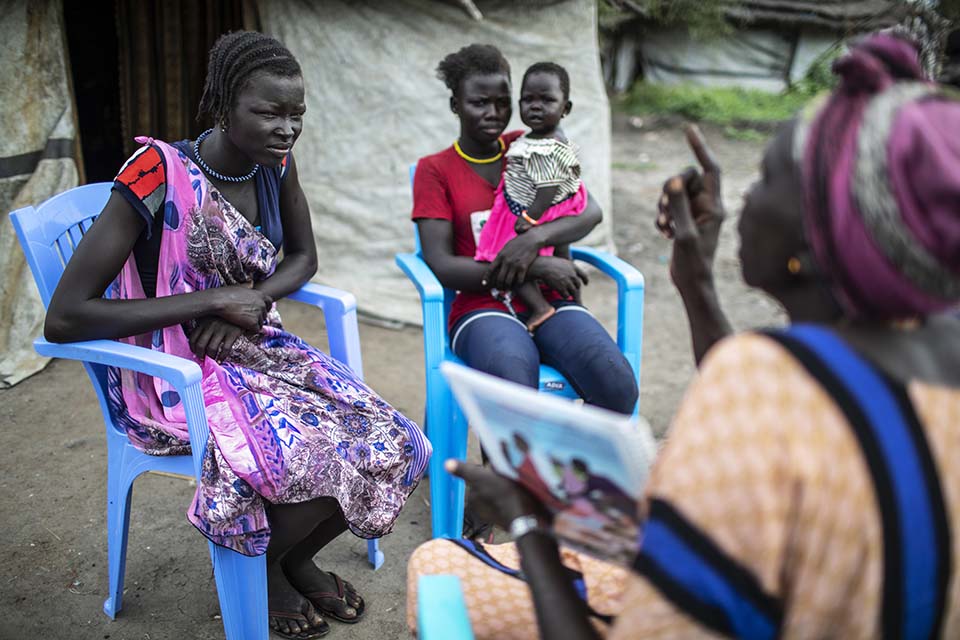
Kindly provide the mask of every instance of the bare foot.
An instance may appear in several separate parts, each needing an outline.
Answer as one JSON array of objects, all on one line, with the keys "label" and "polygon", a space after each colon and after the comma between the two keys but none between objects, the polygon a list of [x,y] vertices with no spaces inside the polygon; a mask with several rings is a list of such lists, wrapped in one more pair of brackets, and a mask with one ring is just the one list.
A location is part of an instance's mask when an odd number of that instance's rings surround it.
[{"label": "bare foot", "polygon": [[268,568],[268,604],[270,630],[283,637],[299,640],[310,640],[324,636],[330,631],[330,626],[317,611],[314,606],[299,593],[290,583],[284,574],[279,561]]}]

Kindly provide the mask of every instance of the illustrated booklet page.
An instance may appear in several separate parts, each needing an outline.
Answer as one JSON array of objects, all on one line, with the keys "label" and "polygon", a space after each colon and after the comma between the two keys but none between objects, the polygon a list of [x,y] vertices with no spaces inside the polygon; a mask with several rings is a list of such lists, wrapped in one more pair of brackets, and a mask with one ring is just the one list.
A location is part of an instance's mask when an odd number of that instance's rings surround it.
[{"label": "illustrated booklet page", "polygon": [[476,432],[494,470],[520,483],[540,500],[552,514],[552,533],[566,545],[605,560],[624,565],[630,565],[638,549],[638,503],[657,450],[649,424],[641,418],[633,418],[537,391],[452,363],[444,363],[441,368],[472,429]]}]

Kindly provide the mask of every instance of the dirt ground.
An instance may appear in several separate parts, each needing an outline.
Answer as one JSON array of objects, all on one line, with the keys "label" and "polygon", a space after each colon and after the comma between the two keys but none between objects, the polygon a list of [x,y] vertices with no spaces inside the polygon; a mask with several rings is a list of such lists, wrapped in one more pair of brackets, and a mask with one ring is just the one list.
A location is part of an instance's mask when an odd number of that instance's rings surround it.
[{"label": "dirt ground", "polygon": [[[29,638],[118,640],[211,639],[224,637],[205,539],[186,522],[185,512],[194,491],[189,480],[146,474],[135,483],[123,610],[114,622],[101,612],[107,586],[105,530],[105,453],[103,424],[94,394],[80,364],[56,360],[41,373],[0,394],[0,567],[0,640]],[[620,255],[643,271],[646,281],[641,411],[662,435],[694,371],[685,316],[667,273],[669,246],[653,229],[654,208],[663,180],[692,161],[677,126],[639,128],[622,117],[614,117],[613,167],[615,238]],[[387,562],[374,574],[365,562],[365,542],[344,534],[317,558],[321,565],[349,578],[367,598],[366,621],[353,627],[334,623],[331,638],[382,639],[405,638],[405,562],[416,545],[429,537],[428,485],[425,481],[408,502],[394,533],[381,542]],[[419,328],[393,330],[362,323],[360,330],[367,382],[403,412],[419,420],[424,408],[422,338]],[[773,304],[759,294],[747,291],[741,281],[736,256],[735,214],[731,213],[718,251],[717,274],[724,306],[738,329],[780,323],[781,316]],[[715,130],[705,130],[723,166],[728,210],[737,212],[742,193],[755,174],[762,149],[761,143],[728,140]],[[318,346],[327,344],[319,316],[292,302],[281,307],[287,326]],[[612,331],[615,323],[615,289],[598,274],[585,293],[585,301]]]}]

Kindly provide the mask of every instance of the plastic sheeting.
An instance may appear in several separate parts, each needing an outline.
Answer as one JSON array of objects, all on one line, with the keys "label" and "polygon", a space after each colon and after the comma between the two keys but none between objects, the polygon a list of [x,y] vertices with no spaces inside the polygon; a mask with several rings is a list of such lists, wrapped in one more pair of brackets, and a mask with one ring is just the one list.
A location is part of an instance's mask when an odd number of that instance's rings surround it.
[{"label": "plastic sheeting", "polygon": [[739,30],[733,34],[704,40],[695,38],[686,29],[668,29],[644,32],[639,42],[645,80],[652,83],[669,84],[692,84],[706,86],[732,86],[781,93],[791,84],[802,79],[813,62],[842,39],[831,32],[816,30],[783,31],[762,29]]},{"label": "plastic sheeting", "polygon": [[[295,151],[300,179],[310,205],[320,264],[315,280],[354,292],[362,311],[375,316],[419,324],[421,317],[416,290],[394,264],[394,253],[413,250],[409,166],[420,157],[449,146],[459,133],[458,122],[449,109],[449,93],[434,73],[438,62],[447,54],[473,42],[496,44],[511,62],[515,97],[525,68],[536,61],[552,60],[566,67],[571,77],[571,98],[575,106],[563,125],[569,138],[580,145],[584,181],[606,212],[605,223],[585,241],[592,244],[610,245],[610,138],[609,107],[600,69],[595,0],[569,0],[558,2],[476,2],[485,19],[476,22],[456,5],[427,0],[376,2],[259,0],[258,7],[264,31],[282,40],[298,58],[304,71],[307,94],[306,124]],[[516,106],[510,128],[522,128]]]},{"label": "plastic sheeting", "polygon": [[0,139],[0,355],[0,388],[12,385],[42,368],[48,362],[33,351],[32,340],[42,332],[44,309],[7,213],[21,207],[38,203],[78,184],[78,172],[75,160],[76,132],[72,100],[64,51],[61,6],[59,0],[4,2],[0,22],[0,128],[4,132]]}]

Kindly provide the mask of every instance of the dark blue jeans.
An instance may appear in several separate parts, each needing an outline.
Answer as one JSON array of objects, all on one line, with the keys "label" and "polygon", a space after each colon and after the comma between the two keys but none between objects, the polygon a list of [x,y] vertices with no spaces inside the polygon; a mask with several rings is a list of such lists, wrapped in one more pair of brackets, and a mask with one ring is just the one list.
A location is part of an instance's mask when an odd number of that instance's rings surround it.
[{"label": "dark blue jeans", "polygon": [[638,389],[632,369],[615,342],[601,325],[584,307],[568,302],[553,303],[558,312],[541,325],[531,338],[521,316],[520,321],[505,312],[493,310],[478,310],[467,314],[457,321],[450,334],[452,351],[470,367],[532,388],[538,388],[540,362],[556,368],[573,386],[586,403],[626,414],[633,414],[638,398]]}]

